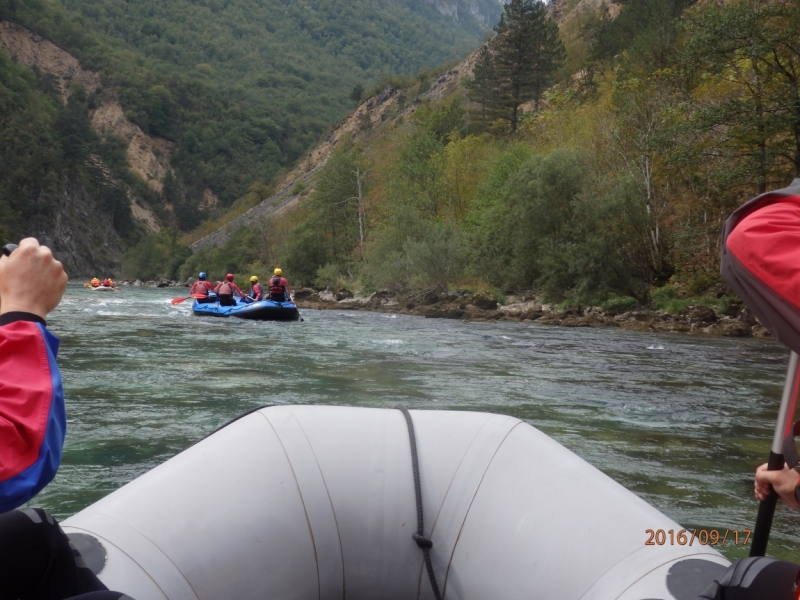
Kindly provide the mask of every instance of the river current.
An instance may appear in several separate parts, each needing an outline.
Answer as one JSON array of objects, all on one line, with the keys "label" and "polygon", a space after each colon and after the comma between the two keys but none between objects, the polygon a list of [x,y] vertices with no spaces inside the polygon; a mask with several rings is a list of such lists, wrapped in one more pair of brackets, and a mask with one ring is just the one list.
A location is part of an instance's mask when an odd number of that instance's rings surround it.
[{"label": "river current", "polygon": [[[120,293],[93,292],[71,283],[62,304],[49,316],[49,327],[61,340],[59,359],[66,394],[68,431],[63,461],[57,477],[34,501],[63,519],[166,460],[241,412],[263,404],[332,404],[389,408],[401,402],[410,408],[499,412],[519,418],[542,430],[688,529],[751,530],[758,509],[752,493],[753,469],[767,458],[788,361],[788,350],[775,342],[670,334],[649,334],[606,328],[567,328],[525,323],[475,323],[368,312],[302,310],[303,322],[280,323],[194,317],[189,302],[173,307],[169,300],[188,290],[124,288]],[[777,512],[768,552],[783,558],[800,560],[800,516],[780,507]],[[576,485],[553,492],[586,498],[586,510],[591,510],[591,491]],[[748,554],[741,544],[718,549],[731,559]]]}]

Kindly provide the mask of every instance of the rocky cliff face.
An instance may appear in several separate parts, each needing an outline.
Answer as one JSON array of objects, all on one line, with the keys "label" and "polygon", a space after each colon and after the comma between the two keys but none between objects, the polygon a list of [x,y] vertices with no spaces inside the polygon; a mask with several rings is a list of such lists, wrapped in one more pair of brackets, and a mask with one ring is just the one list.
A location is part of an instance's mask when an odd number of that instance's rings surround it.
[{"label": "rocky cliff face", "polygon": [[470,17],[476,21],[483,27],[488,28],[492,27],[497,23],[504,4],[504,0],[426,0],[427,3],[433,5],[439,13],[456,21],[460,18]]},{"label": "rocky cliff face", "polygon": [[[0,21],[0,49],[5,50],[16,62],[29,67],[34,67],[44,74],[51,76],[66,102],[72,82],[78,82],[88,93],[102,88],[101,78],[97,73],[82,68],[78,60],[69,53],[18,24],[7,21]],[[154,191],[160,191],[169,165],[169,157],[173,147],[168,141],[147,136],[138,126],[125,119],[121,105],[111,95],[91,112],[92,125],[98,133],[110,131],[128,143],[127,154],[128,164],[132,171],[140,176]],[[132,195],[131,200],[133,213],[148,230],[158,231],[160,226],[155,215],[145,207],[137,203]]]},{"label": "rocky cliff face", "polygon": [[[25,234],[36,236],[41,242],[50,246],[71,277],[120,275],[123,243],[112,226],[110,217],[99,208],[95,200],[77,180],[65,178],[55,198],[43,198],[32,204],[45,206],[41,215],[31,219],[32,226]],[[15,23],[0,20],[0,51],[4,51],[18,63],[33,68],[50,77],[66,103],[72,83],[79,83],[88,93],[104,88],[99,74],[82,68],[77,59],[51,42]],[[93,128],[100,134],[109,131],[126,142],[128,167],[145,181],[151,189],[158,192],[169,168],[169,158],[172,148],[169,142],[148,136],[139,128],[124,117],[122,107],[114,98],[113,91],[106,88],[105,101],[95,108],[90,115]],[[155,214],[129,189],[128,198],[133,216],[146,231],[159,231],[161,225]]]},{"label": "rocky cliff face", "polygon": [[62,262],[71,279],[119,275],[122,258],[122,242],[112,226],[110,217],[99,209],[94,200],[77,180],[65,179],[55,205],[48,211],[47,215],[37,220],[30,234],[52,249],[56,258]]},{"label": "rocky cliff face", "polygon": [[438,0],[426,0],[428,4],[430,4],[434,6],[440,14],[451,18],[456,21],[458,20],[458,5],[456,1]]}]

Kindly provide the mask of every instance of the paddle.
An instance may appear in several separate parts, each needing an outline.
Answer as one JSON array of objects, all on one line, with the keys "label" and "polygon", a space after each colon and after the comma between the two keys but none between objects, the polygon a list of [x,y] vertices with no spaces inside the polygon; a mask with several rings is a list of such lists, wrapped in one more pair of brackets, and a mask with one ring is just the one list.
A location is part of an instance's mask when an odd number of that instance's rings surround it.
[{"label": "paddle", "polygon": [[[798,385],[800,381],[798,374],[798,356],[793,350],[790,355],[790,360],[774,435],[768,459],[768,471],[784,469],[785,458],[783,448],[785,439],[789,436],[793,437],[793,425],[792,421],[798,397]],[[751,544],[750,556],[764,556],[765,554],[778,497],[776,491],[772,489],[768,497],[760,502],[755,526]]]},{"label": "paddle", "polygon": [[182,303],[190,298],[197,299],[204,298],[208,298],[208,296],[206,296],[198,294],[193,294],[191,295],[186,297],[180,298],[176,298],[170,301],[172,305],[177,305]]}]

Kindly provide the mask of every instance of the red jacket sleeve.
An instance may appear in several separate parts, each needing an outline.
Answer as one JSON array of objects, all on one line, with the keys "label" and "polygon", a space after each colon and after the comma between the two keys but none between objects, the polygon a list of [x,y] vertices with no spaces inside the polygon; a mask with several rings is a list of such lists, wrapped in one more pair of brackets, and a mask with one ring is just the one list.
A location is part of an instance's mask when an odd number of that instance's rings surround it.
[{"label": "red jacket sleeve", "polygon": [[64,400],[61,378],[56,361],[59,340],[38,323],[18,321],[0,327],[0,441],[0,512],[11,510],[28,501],[53,479],[60,463],[66,427]]}]

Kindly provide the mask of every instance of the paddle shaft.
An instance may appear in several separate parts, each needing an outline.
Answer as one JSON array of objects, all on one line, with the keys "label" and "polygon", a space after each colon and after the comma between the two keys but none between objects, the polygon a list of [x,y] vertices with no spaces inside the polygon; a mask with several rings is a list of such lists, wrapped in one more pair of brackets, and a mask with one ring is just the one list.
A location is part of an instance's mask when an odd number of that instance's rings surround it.
[{"label": "paddle shaft", "polygon": [[199,294],[193,294],[191,295],[186,297],[178,298],[171,300],[171,304],[174,305],[180,304],[185,301],[191,298],[195,299],[206,298],[207,298],[207,296],[203,296]]},{"label": "paddle shaft", "polygon": [[[792,351],[790,357],[789,365],[768,463],[768,470],[780,470],[784,468],[783,443],[785,438],[792,433],[793,422],[800,380],[798,376],[798,355]],[[773,488],[768,497],[760,502],[759,508],[751,545],[750,557],[765,555],[778,496]]]}]

